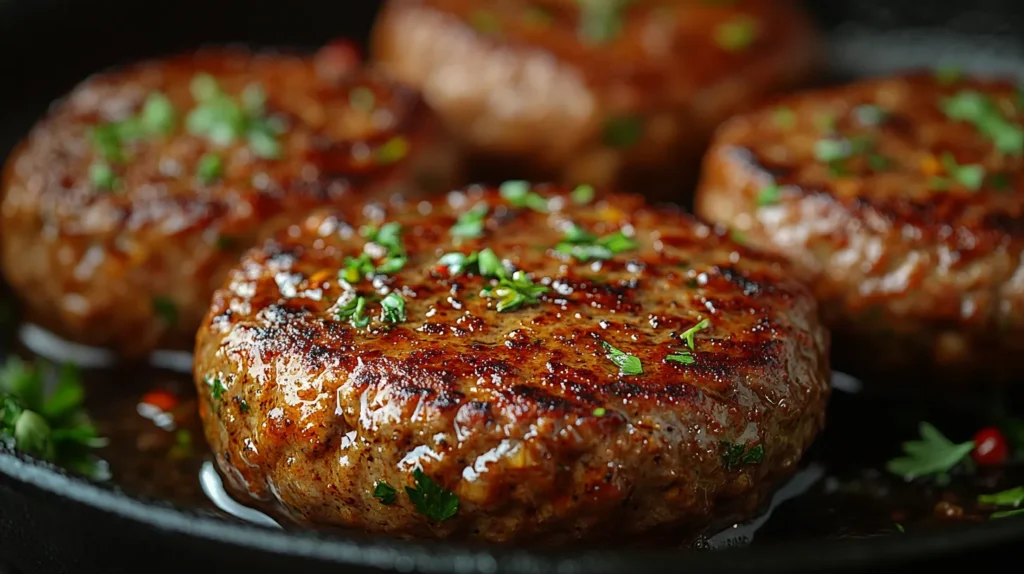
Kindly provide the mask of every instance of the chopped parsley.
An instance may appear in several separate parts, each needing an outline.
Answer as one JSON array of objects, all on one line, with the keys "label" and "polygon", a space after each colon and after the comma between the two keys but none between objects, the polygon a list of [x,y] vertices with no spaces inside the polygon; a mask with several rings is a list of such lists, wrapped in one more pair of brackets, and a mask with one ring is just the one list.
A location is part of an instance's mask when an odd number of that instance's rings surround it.
[{"label": "chopped parsley", "polygon": [[624,9],[634,0],[578,0],[580,11],[580,16],[578,34],[581,39],[593,44],[603,44],[613,39],[621,32]]},{"label": "chopped parsley", "polygon": [[1015,488],[987,495],[980,495],[978,498],[978,503],[993,506],[1018,508],[1024,503],[1024,487],[1015,487]]},{"label": "chopped parsley", "polygon": [[928,476],[935,476],[941,483],[948,480],[948,472],[967,457],[975,445],[974,440],[957,444],[952,442],[938,431],[934,426],[926,422],[921,422],[919,426],[921,440],[903,442],[904,456],[889,461],[886,466],[888,471],[907,480]]},{"label": "chopped parsley", "polygon": [[92,185],[98,189],[109,191],[113,190],[117,186],[119,179],[110,164],[103,162],[94,162],[89,169],[89,175]]},{"label": "chopped parsley", "polygon": [[616,365],[619,369],[621,374],[627,376],[634,376],[643,374],[643,370],[641,362],[639,358],[633,355],[628,354],[613,346],[605,341],[601,342],[606,351],[606,358]]},{"label": "chopped parsley", "polygon": [[685,341],[690,350],[683,350],[670,354],[666,357],[666,361],[677,362],[686,365],[694,364],[696,360],[692,352],[695,348],[695,342],[694,337],[696,333],[709,327],[710,323],[708,319],[704,319],[693,327],[683,332],[680,337]]},{"label": "chopped parsley", "polygon": [[729,441],[722,441],[720,444],[722,451],[723,462],[726,470],[731,470],[745,464],[757,464],[763,461],[764,455],[764,447],[761,443],[748,450],[744,445],[733,443]]},{"label": "chopped parsley", "polygon": [[951,179],[966,188],[972,191],[978,191],[982,186],[984,182],[986,173],[985,168],[979,164],[959,165],[953,155],[947,152],[943,154],[941,160],[946,172]]},{"label": "chopped parsley", "polygon": [[592,413],[593,416],[599,418],[604,417],[607,413],[607,412],[606,408],[602,407],[598,407],[593,410]]},{"label": "chopped parsley", "polygon": [[117,122],[106,123],[95,126],[92,131],[93,144],[106,161],[119,162],[125,159],[123,145],[147,137],[155,137],[169,135],[174,129],[177,115],[174,106],[166,96],[159,92],[153,92],[147,98],[141,110],[136,116]]},{"label": "chopped parsley", "polygon": [[450,228],[449,233],[453,238],[462,239],[478,238],[483,236],[486,217],[489,211],[489,206],[485,203],[480,203],[469,210],[460,215],[455,224]]},{"label": "chopped parsley", "polygon": [[591,203],[595,196],[595,190],[593,186],[585,184],[580,184],[571,193],[571,199],[578,205],[583,205]]},{"label": "chopped parsley", "polygon": [[335,318],[340,321],[347,319],[354,328],[363,328],[370,324],[370,318],[365,314],[366,300],[364,296],[358,296],[353,298],[336,310]]},{"label": "chopped parsley", "polygon": [[221,177],[223,170],[223,163],[220,157],[214,154],[205,154],[200,159],[197,165],[196,174],[201,183],[208,184],[212,183]]},{"label": "chopped parsley", "polygon": [[866,126],[876,126],[882,123],[886,117],[885,111],[877,105],[869,104],[864,104],[857,107],[852,111],[859,124]]},{"label": "chopped parsley", "polygon": [[692,353],[692,352],[684,350],[670,354],[666,357],[666,361],[675,362],[685,365],[695,364],[696,360]]},{"label": "chopped parsley", "polygon": [[[359,266],[358,271],[365,275],[375,272],[383,274],[392,274],[402,269],[407,262],[407,257],[404,244],[401,237],[402,226],[395,222],[385,224],[379,228],[371,225],[365,226],[360,230],[362,235],[369,241],[385,248],[387,253],[383,262],[374,269],[368,255],[364,253],[359,259]],[[346,258],[346,268],[348,268],[350,258]]]},{"label": "chopped parsley", "polygon": [[378,148],[375,153],[375,158],[378,164],[383,165],[387,165],[395,163],[401,160],[408,154],[410,146],[408,141],[405,137],[399,136],[394,136]]},{"label": "chopped parsley", "polygon": [[497,308],[498,312],[510,311],[518,308],[525,304],[534,304],[539,302],[538,296],[551,290],[545,285],[536,285],[523,271],[515,271],[511,278],[501,277],[497,285],[484,288],[481,292],[481,296],[498,299]]},{"label": "chopped parsley", "polygon": [[772,113],[772,122],[779,128],[788,130],[795,127],[797,119],[796,114],[792,108],[781,106],[774,109]]},{"label": "chopped parsley", "polygon": [[500,185],[499,190],[500,196],[516,207],[523,208],[528,208],[538,212],[544,213],[548,211],[548,204],[546,199],[539,194],[531,190],[531,186],[528,182],[520,180],[513,180],[504,182]]},{"label": "chopped parsley", "polygon": [[720,24],[714,29],[714,39],[718,46],[729,52],[738,52],[749,48],[757,38],[759,30],[758,20],[746,15],[742,15]]},{"label": "chopped parsley", "polygon": [[707,319],[703,319],[693,327],[683,332],[680,336],[687,344],[691,350],[695,349],[695,340],[694,338],[697,332],[704,330],[710,326],[710,321]]},{"label": "chopped parsley", "polygon": [[1024,156],[1024,129],[1010,122],[1004,117],[995,102],[985,94],[972,90],[963,90],[952,96],[941,100],[941,109],[949,119],[971,123],[978,131],[993,141],[997,151],[1005,155]]},{"label": "chopped parsley", "polygon": [[109,472],[106,463],[92,455],[92,450],[107,445],[106,439],[100,437],[84,409],[85,392],[77,370],[71,363],[55,367],[40,360],[30,364],[12,355],[0,369],[0,444],[60,465],[73,471],[100,480],[108,478]]},{"label": "chopped parsley", "polygon": [[223,92],[215,78],[202,72],[194,77],[191,84],[192,94],[197,104],[186,118],[186,129],[192,135],[204,138],[217,146],[226,146],[242,139],[246,140],[251,151],[260,158],[277,159],[282,151],[277,139],[281,129],[267,118],[265,113],[266,95],[258,85],[251,85],[245,88],[238,102]]},{"label": "chopped parsley", "polygon": [[638,116],[628,116],[623,116],[611,117],[605,122],[603,130],[603,141],[606,146],[615,149],[626,149],[634,146],[642,140],[644,133],[644,119]]},{"label": "chopped parsley", "polygon": [[362,253],[359,257],[355,258],[349,256],[345,258],[342,270],[339,271],[339,278],[349,283],[356,283],[360,281],[367,275],[372,274],[375,270],[372,260],[367,253]]},{"label": "chopped parsley", "polygon": [[381,305],[382,309],[381,313],[380,320],[385,322],[396,323],[403,322],[407,319],[405,311],[405,301],[399,293],[393,291],[381,300]]},{"label": "chopped parsley", "polygon": [[411,500],[418,511],[432,521],[439,522],[449,519],[456,514],[459,506],[459,500],[455,494],[443,488],[418,468],[413,473],[415,487],[406,486],[405,490]]},{"label": "chopped parsley", "polygon": [[394,503],[396,499],[397,493],[396,489],[383,481],[380,481],[376,483],[373,494],[373,497],[379,500],[383,505],[390,505]]},{"label": "chopped parsley", "polygon": [[222,398],[223,394],[227,390],[220,378],[216,376],[207,375],[204,379],[204,381],[210,388],[211,397],[215,400],[219,400]]},{"label": "chopped parsley", "polygon": [[843,138],[839,139],[831,138],[819,139],[815,144],[814,149],[814,154],[816,159],[823,162],[831,162],[848,159],[853,153],[853,148],[849,140]]},{"label": "chopped parsley", "polygon": [[450,275],[457,275],[461,273],[467,273],[475,267],[479,275],[486,277],[501,278],[506,276],[507,272],[500,259],[489,247],[479,252],[473,252],[468,255],[459,252],[445,254],[440,258],[439,263],[447,268]]},{"label": "chopped parsley", "polygon": [[153,300],[153,307],[154,311],[165,325],[172,326],[178,323],[178,310],[174,301],[165,297],[155,297]]},{"label": "chopped parsley", "polygon": [[555,248],[558,253],[569,256],[580,261],[585,262],[592,260],[609,260],[616,254],[637,248],[637,244],[633,239],[627,236],[620,231],[599,238],[574,223],[566,232],[562,240]]},{"label": "chopped parsley", "polygon": [[761,207],[773,205],[777,203],[781,200],[781,192],[780,188],[777,184],[773,183],[764,187],[759,190],[756,199],[757,205]]}]

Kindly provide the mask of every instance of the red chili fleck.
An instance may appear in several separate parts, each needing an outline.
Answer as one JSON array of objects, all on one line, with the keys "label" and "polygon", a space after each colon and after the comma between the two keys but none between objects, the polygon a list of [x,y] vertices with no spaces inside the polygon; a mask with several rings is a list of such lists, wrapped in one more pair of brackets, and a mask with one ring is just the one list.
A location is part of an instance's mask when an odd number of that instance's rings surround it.
[{"label": "red chili fleck", "polygon": [[164,412],[169,412],[175,408],[179,403],[178,398],[169,392],[162,390],[153,390],[145,394],[140,402],[148,404]]},{"label": "red chili fleck", "polygon": [[980,430],[974,436],[975,447],[972,453],[972,457],[977,464],[984,466],[997,466],[1005,464],[1009,454],[1008,440],[999,429],[992,427],[988,427]]}]

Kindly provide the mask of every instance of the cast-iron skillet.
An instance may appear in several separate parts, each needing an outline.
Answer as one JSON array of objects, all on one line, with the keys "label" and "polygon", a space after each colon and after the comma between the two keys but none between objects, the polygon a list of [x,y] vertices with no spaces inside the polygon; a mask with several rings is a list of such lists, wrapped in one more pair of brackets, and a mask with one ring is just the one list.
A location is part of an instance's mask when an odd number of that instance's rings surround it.
[{"label": "cast-iron skillet", "polygon": [[[266,529],[160,501],[144,500],[121,493],[115,486],[85,482],[49,465],[9,452],[0,452],[0,565],[18,572],[145,572],[224,568],[290,572],[339,572],[414,571],[453,573],[532,572],[812,572],[897,569],[912,566],[921,568],[984,561],[984,552],[1013,562],[1013,541],[1024,540],[1024,519],[1009,519],[875,538],[793,542],[718,551],[640,550],[535,551],[399,541],[361,536],[344,537]],[[341,35],[365,40],[378,3],[367,0],[297,0],[266,2],[251,0],[177,0],[169,3],[132,0],[0,0],[0,158],[4,157],[50,103],[89,74],[108,66],[213,43],[242,42],[257,45],[314,47]],[[1014,0],[923,1],[919,0],[824,0],[807,3],[830,36],[830,79],[837,80],[912,67],[950,64],[985,72],[994,71],[1020,75],[1024,67],[1024,5]]]}]

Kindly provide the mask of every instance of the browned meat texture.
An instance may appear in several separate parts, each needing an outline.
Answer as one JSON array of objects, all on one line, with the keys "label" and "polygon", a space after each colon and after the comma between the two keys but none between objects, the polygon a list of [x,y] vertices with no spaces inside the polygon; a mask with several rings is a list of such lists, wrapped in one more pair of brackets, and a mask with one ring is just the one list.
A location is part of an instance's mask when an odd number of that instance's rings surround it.
[{"label": "browned meat texture", "polygon": [[[712,520],[749,516],[774,484],[791,472],[823,423],[829,376],[827,333],[818,322],[816,302],[779,259],[744,249],[674,208],[648,208],[638,195],[613,195],[587,203],[552,187],[511,183],[500,194],[477,187],[403,208],[369,207],[360,211],[316,213],[247,254],[217,293],[197,339],[194,371],[206,433],[219,466],[241,497],[278,505],[303,522],[422,537],[458,536],[491,541],[540,540],[546,543],[644,533],[671,526],[695,531]],[[420,512],[405,487],[420,489],[416,469],[459,498],[454,517]],[[373,272],[403,251],[409,259],[398,272]],[[382,483],[396,489],[395,503],[387,506],[373,496]],[[478,254],[478,264],[454,268],[451,253]],[[498,276],[515,285],[501,293]],[[401,299],[403,317],[392,312]]]},{"label": "browned meat texture", "polygon": [[838,365],[856,372],[884,377],[981,384],[1001,381],[1024,374],[1024,212],[1022,101],[1015,86],[1008,82],[934,77],[918,73],[791,96],[761,110],[735,118],[722,128],[707,158],[697,202],[698,213],[708,220],[735,228],[752,245],[767,247],[794,260],[801,278],[810,282],[821,304],[826,322],[834,331]]},{"label": "browned meat texture", "polygon": [[301,216],[317,205],[345,203],[397,193],[417,195],[429,181],[448,190],[457,169],[454,152],[437,139],[436,123],[413,92],[393,85],[375,72],[357,70],[343,52],[330,46],[313,57],[217,49],[143,63],[91,77],[55,106],[8,160],[3,180],[2,230],[4,274],[26,303],[32,319],[69,338],[135,356],[159,346],[190,348],[211,294],[240,253],[278,221]]},{"label": "browned meat texture", "polygon": [[695,180],[697,163],[716,124],[772,92],[792,87],[809,76],[818,58],[817,37],[808,19],[788,1],[741,0],[736,2],[616,0],[610,2],[566,0],[390,0],[377,23],[372,44],[373,57],[398,78],[420,90],[453,132],[478,153],[480,163],[497,156],[496,169],[546,180],[613,186],[664,199],[682,199],[683,189]]}]

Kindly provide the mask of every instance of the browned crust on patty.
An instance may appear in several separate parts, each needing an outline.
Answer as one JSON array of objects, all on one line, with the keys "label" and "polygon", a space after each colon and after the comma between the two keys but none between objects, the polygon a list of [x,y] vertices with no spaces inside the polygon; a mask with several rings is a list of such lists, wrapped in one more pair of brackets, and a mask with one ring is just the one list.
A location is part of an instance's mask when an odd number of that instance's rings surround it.
[{"label": "browned crust on patty", "polygon": [[[197,340],[194,371],[206,433],[220,468],[241,497],[276,504],[304,522],[420,537],[458,536],[491,541],[536,540],[548,543],[639,534],[670,526],[696,531],[714,518],[737,519],[751,514],[775,482],[790,474],[823,423],[829,376],[827,332],[818,324],[816,303],[779,260],[739,247],[678,210],[647,207],[638,196],[612,195],[588,205],[577,205],[555,187],[536,187],[548,200],[549,214],[513,207],[495,192],[474,188],[410,208],[317,213],[247,254],[218,291]],[[481,291],[492,282],[476,273],[453,275],[437,262],[443,253],[476,251],[487,248],[549,289],[536,303],[500,313]],[[346,258],[380,251],[359,234],[360,227],[398,222],[410,261],[397,273],[345,285],[337,278]],[[601,237],[623,230],[638,245],[605,261],[581,263],[553,251],[570,221]],[[461,499],[456,517],[437,523],[419,513],[404,492],[417,468]],[[448,233],[458,215],[479,204],[489,205],[484,237],[455,244]],[[349,300],[352,289],[370,299],[365,312],[375,320],[364,330],[336,318],[337,303]],[[625,375],[606,357],[605,342],[641,360],[642,375]],[[704,319],[712,325],[695,336],[692,365],[669,361],[666,356],[688,349],[678,336]],[[383,323],[381,296],[397,292],[405,299],[406,322]],[[372,496],[380,480],[399,491],[395,505],[385,506]],[[761,462],[725,462],[736,447],[743,453],[764,449]]]},{"label": "browned crust on patty", "polygon": [[[972,91],[995,103],[1006,124],[1019,130],[1021,110],[1015,85],[1005,81],[973,79],[942,80],[921,73],[788,96],[760,110],[735,118],[722,127],[705,161],[704,178],[698,191],[697,211],[704,219],[736,228],[753,245],[766,247],[793,259],[802,278],[812,283],[828,325],[834,329],[838,366],[874,376],[985,384],[1020,376],[1024,349],[1024,185],[1021,157],[1015,153],[1002,153],[972,121],[950,118],[944,106]],[[834,165],[814,155],[821,139],[844,140],[866,149]],[[961,166],[980,166],[984,176],[979,189],[958,179]],[[875,125],[862,119],[874,113],[872,105],[884,111],[885,119]],[[764,189],[773,183],[779,186],[774,201],[765,202]],[[822,117],[836,120],[832,136],[823,131]]]},{"label": "browned crust on patty", "polygon": [[[372,71],[340,70],[329,49],[314,57],[227,49],[210,49],[117,69],[89,78],[50,111],[7,161],[3,179],[3,267],[6,277],[25,302],[32,319],[69,338],[136,356],[159,346],[190,348],[212,292],[239,254],[280,221],[301,216],[317,205],[341,204],[399,193],[419,195],[419,179],[431,176],[446,189],[456,175],[455,155],[437,138],[438,128],[417,95]],[[199,72],[213,75],[223,91],[236,99],[248,85],[260,85],[267,96],[266,115],[284,124],[279,160],[256,157],[244,140],[222,147],[186,132],[184,117],[196,105],[189,85]],[[89,167],[103,160],[92,136],[95,126],[136,116],[152,92],[161,91],[173,103],[178,115],[172,134],[145,138],[123,147],[129,157],[113,166],[120,181],[112,191],[93,184]],[[224,176],[208,184],[195,175],[202,156],[213,153],[222,159]],[[409,152],[386,165],[373,159],[376,151],[397,137],[404,141]],[[349,96],[357,87],[374,93],[373,110],[358,108]]]},{"label": "browned crust on patty", "polygon": [[[789,2],[740,1],[727,3],[634,1],[626,9],[621,31],[602,44],[584,40],[579,35],[581,11],[573,1],[391,0],[376,24],[372,45],[373,57],[397,77],[420,90],[449,127],[484,158],[497,156],[507,175],[528,173],[538,178],[617,187],[655,197],[679,199],[684,184],[689,184],[714,127],[729,116],[770,94],[793,86],[809,77],[818,60],[817,36],[809,19]],[[609,124],[641,131],[637,142],[627,145],[609,144],[624,138],[605,136]],[[735,49],[723,48],[721,35],[749,33],[749,40]]]}]

